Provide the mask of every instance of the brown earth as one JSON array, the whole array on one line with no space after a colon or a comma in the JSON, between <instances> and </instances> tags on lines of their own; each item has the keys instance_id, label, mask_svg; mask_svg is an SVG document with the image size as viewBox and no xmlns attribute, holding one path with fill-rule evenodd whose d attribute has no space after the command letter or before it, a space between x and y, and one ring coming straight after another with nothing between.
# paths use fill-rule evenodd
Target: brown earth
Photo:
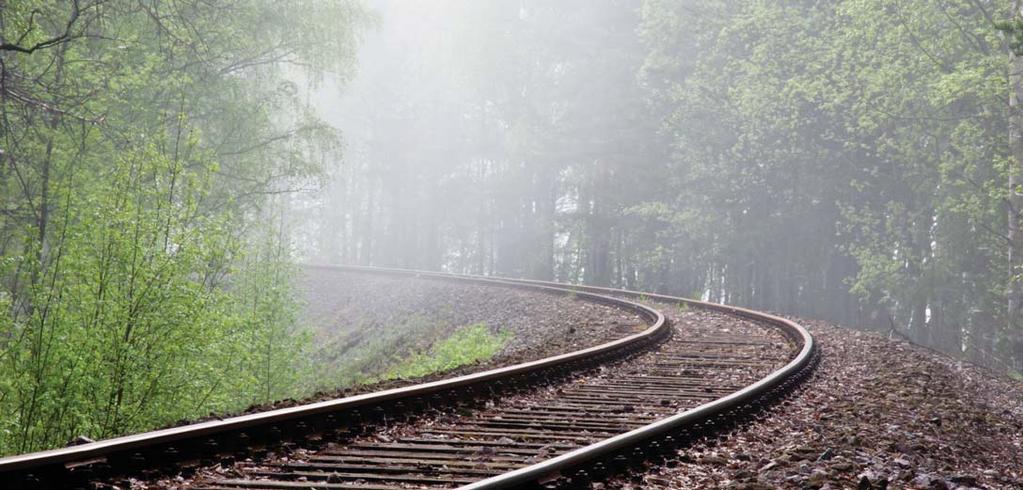
<instances>
[{"instance_id":1,"label":"brown earth","mask_svg":"<svg viewBox=\"0 0 1023 490\"><path fill-rule=\"evenodd\" d=\"M385 352L375 353L382 358L394 358L427 351L434 341L442 339L460 327L483 323L494 331L510 332L512 336L502 351L490 359L450 370L412 379L394 379L364 384L344 385L317 393L301 401L289 399L251 407L243 413L252 413L441 379L524 362L581 349L639 332L647 328L646 323L634 313L568 296L501 286L487 286L444 280L343 271L324 268L306 268L299 277L298 288L303 300L302 321L313 329L318 345L329 345L333 356L360 355L360 345L383 335L402 331L404 336ZM388 365L382 362L359 365L370 374L383 374Z\"/></svg>"},{"instance_id":2,"label":"brown earth","mask_svg":"<svg viewBox=\"0 0 1023 490\"><path fill-rule=\"evenodd\" d=\"M704 396L695 396L691 393L677 397L663 394L621 407L618 402L605 400L602 406L590 405L572 415L593 418L610 417L640 421L649 421L708 402L715 397L709 393L724 386L740 387L754 382L790 361L794 347L779 331L747 320L718 313L690 308L680 311L674 304L657 304L657 308L674 310L676 334L653 349L628 359L606 363L597 368L581 371L550 385L509 395L472 409L467 407L443 409L409 421L392 421L352 440L336 441L317 448L289 447L258 458L236 462L232 465L203 468L194 477L160 481L149 485L139 482L134 488L220 488L223 479L242 480L270 478L287 481L288 477L281 474L283 468L308 464L316 465L319 457L335 458L406 440L427 440L439 445L454 440L479 440L488 442L487 450L465 455L485 470L488 463L526 465L599 440L602 436L588 432L601 429L581 427L576 431L552 429L550 445L540 448L519 444L536 441L516 441L519 426L502 435L507 427L487 425L509 417L514 420L529 410L562 405L566 394L587 397L594 402L601 400L599 395L588 394L580 389L619 386L621 381L645 374L657 376L671 369L680 369L682 373L701 373L707 392ZM697 339L721 341L727 339L746 339L757 343L737 347L745 362L724 365L677 361L672 356L698 352L713 356L716 347L696 350L691 341ZM450 472L446 465L422 463L423 473L412 472L402 476L443 480L447 478L462 479L467 475ZM339 476L336 482L357 485L371 483L404 486L400 481L361 481L357 478ZM514 456L503 452L504 448L536 452ZM459 431L486 431L467 436ZM541 425L529 429L545 431ZM557 440L557 434L565 436L565 440ZM409 482L409 488L422 488ZM450 488L446 483L436 487Z\"/></svg>"},{"instance_id":3,"label":"brown earth","mask_svg":"<svg viewBox=\"0 0 1023 490\"><path fill-rule=\"evenodd\" d=\"M915 346L874 334L835 327L821 322L800 321L811 329L824 354L820 366L798 393L770 410L765 419L736 430L725 437L699 443L679 453L679 460L654 469L638 482L608 484L615 488L713 488L746 489L792 488L1023 489L1023 384Z\"/></svg>"},{"instance_id":4,"label":"brown earth","mask_svg":"<svg viewBox=\"0 0 1023 490\"><path fill-rule=\"evenodd\" d=\"M601 341L642 330L645 326L641 318L630 312L565 296L524 289L480 285L456 281L344 271L326 268L305 268L299 278L298 287L303 299L303 322L313 328L320 339L350 335L371 336L380 331L423 323L438 327L435 332L441 338L462 326L484 323L492 329L510 332L514 335L500 355L501 360L543 357L597 344ZM415 351L427 346L433 339L416 339L421 343Z\"/></svg>"},{"instance_id":5,"label":"brown earth","mask_svg":"<svg viewBox=\"0 0 1023 490\"><path fill-rule=\"evenodd\" d=\"M593 485L597 488L714 488L747 489L794 488L1023 489L1023 385L933 352L875 334L836 327L821 322L800 321L811 329L822 350L822 360L816 371L798 391L747 425L679 451L676 459L629 479ZM581 347L641 328L634 317L567 297L435 281L347 274L315 277L311 283L325 293L309 311L321 318L337 319L337 328L346 328L343 319L364 315L369 319L377 308L390 308L391 314L429 312L430 318L447 319L452 326L481 322L513 329L522 340L488 362L425 378L435 379L539 357ZM421 380L395 380L319 395L323 398L398 386ZM551 312L567 312L569 320L551 319ZM680 314L659 304L668 316ZM453 306L430 310L436 304Z\"/></svg>"}]
</instances>

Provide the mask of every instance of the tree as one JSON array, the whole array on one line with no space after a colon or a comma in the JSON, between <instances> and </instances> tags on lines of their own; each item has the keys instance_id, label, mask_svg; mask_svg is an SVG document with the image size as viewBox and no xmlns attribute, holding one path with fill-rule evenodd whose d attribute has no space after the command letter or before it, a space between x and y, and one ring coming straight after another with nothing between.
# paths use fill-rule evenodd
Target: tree
<instances>
[{"instance_id":1,"label":"tree","mask_svg":"<svg viewBox=\"0 0 1023 490\"><path fill-rule=\"evenodd\" d=\"M323 162L338 157L338 134L314 117L289 80L289 65L314 78L332 70L344 75L351 67L361 11L352 4L311 0L281 10L275 2L255 2L78 0L71 2L27 1L6 4L0 11L0 261L0 359L5 375L0 381L0 453L59 446L77 434L105 437L295 393L279 380L300 367L280 361L282 353L303 347L286 305L293 303L287 284L288 243L262 227L277 231L282 219L270 210L274 197L313 183L324 173ZM251 353L244 342L258 338L270 349Z\"/></svg>"},{"instance_id":2,"label":"tree","mask_svg":"<svg viewBox=\"0 0 1023 490\"><path fill-rule=\"evenodd\" d=\"M1007 23L1002 27L1009 33L1008 48L1009 113L1008 132L1010 155L1009 159L1007 200L1008 218L1007 234L1009 275L1007 293L1007 310L1008 328L1011 333L1011 340L1019 358L1023 352L1023 322L1021 322L1021 309L1023 309L1023 288L1020 283L1023 273L1023 234L1020 229L1020 224L1023 217L1023 198L1021 172L1023 172L1023 111L1020 106L1023 95L1023 51L1021 41L1023 22L1023 2L1013 0ZM1020 365L1016 364L1016 369L1020 369Z\"/></svg>"}]
</instances>

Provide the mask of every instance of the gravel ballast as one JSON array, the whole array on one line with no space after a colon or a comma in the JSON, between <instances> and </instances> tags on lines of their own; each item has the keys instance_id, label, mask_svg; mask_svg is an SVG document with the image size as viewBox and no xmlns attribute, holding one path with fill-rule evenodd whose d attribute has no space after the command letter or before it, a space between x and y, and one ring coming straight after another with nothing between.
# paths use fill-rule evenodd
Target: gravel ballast
<instances>
[{"instance_id":1,"label":"gravel ballast","mask_svg":"<svg viewBox=\"0 0 1023 490\"><path fill-rule=\"evenodd\" d=\"M871 333L840 328L820 322L799 320L816 338L823 352L822 361L813 375L795 395L770 409L763 419L724 435L680 451L678 460L652 470L638 481L610 483L611 488L714 488L747 489L796 488L1019 489L1023 488L1023 385L919 347Z\"/></svg>"},{"instance_id":2,"label":"gravel ballast","mask_svg":"<svg viewBox=\"0 0 1023 490\"><path fill-rule=\"evenodd\" d=\"M321 392L302 400L283 400L251 407L243 413L253 413L443 379L519 363L582 349L625 337L644 330L650 326L636 313L582 299L575 295L564 295L528 289L399 275L388 275L315 267L300 270L298 289L304 301L302 320L313 329L319 343L351 333L352 329L365 330L379 336L381 329L407 326L411 317L416 322L439 326L433 333L441 336L462 326L483 323L492 329L510 332L513 336L503 350L490 359L450 370L412 379L393 379ZM199 468L194 476L173 475L150 480L133 478L107 488L160 489L188 489L196 482L192 477L207 478L230 474L231 469L218 466ZM414 347L423 350L428 349L429 341ZM217 414L206 419L222 418Z\"/></svg>"},{"instance_id":3,"label":"gravel ballast","mask_svg":"<svg viewBox=\"0 0 1023 490\"><path fill-rule=\"evenodd\" d=\"M394 421L351 440L336 441L321 447L283 451L264 458L206 470L198 479L197 486L218 487L268 478L284 482L293 477L290 471L319 468L326 470L336 461L362 458L370 453L391 458L425 458L395 476L382 470L389 463L369 462L362 472L335 476L335 483L356 485L383 484L422 488L413 482L438 482L437 487L450 488L445 482L471 482L499 472L488 465L500 465L504 471L511 467L523 467L602 439L608 435L628 430L698 405L762 378L791 359L795 347L775 328L715 312L687 308L676 314L675 334L658 345L634 356L575 373L547 386L538 386L473 407L447 407L412 421ZM700 383L676 385L678 392L659 379L666 376L690 377L699 375ZM446 450L464 450L463 458L441 461ZM721 346L712 344L736 340L740 342L719 358ZM677 309L677 305L668 304L655 307Z\"/></svg>"},{"instance_id":4,"label":"gravel ballast","mask_svg":"<svg viewBox=\"0 0 1023 490\"><path fill-rule=\"evenodd\" d=\"M767 409L748 425L690 444L668 462L634 475L596 484L593 488L712 488L745 489L795 488L1023 489L1023 385L925 349L878 335L812 321L796 320L811 330L822 352L821 363L807 381L789 397ZM354 325L368 325L376 315L384 315L377 325L401 324L396 320L414 314L450 327L481 322L513 331L517 340L491 360L414 380L394 380L321 394L317 398L335 397L452 376L579 349L641 330L645 325L630 313L564 296L427 279L392 277L328 270L304 276L308 318L317 320L327 336ZM682 310L666 304L654 304L673 320L679 335L704 329L736 328L717 316ZM135 488L188 488L190 480L178 477L151 483L135 482ZM253 409L260 410L296 403L290 401ZM222 476L232 468L206 469Z\"/></svg>"},{"instance_id":5,"label":"gravel ballast","mask_svg":"<svg viewBox=\"0 0 1023 490\"><path fill-rule=\"evenodd\" d=\"M250 407L243 412L247 414L432 381L517 364L590 347L644 331L649 325L636 313L566 295L527 289L403 275L380 274L323 267L305 267L300 270L296 286L302 302L301 321L312 330L317 346L327 346L320 354L346 360L346 356L365 355L364 343L403 329L414 329L389 346L386 352L374 352L370 363L359 363L365 377L385 374L395 359L429 351L431 344L465 326L484 323L492 330L510 333L511 337L503 349L491 358L444 371L413 378L386 379L367 383L325 382L334 385L301 400L286 399ZM337 365L324 367L323 373L337 373ZM329 363L331 358L316 360ZM205 418L222 418L222 414Z\"/></svg>"},{"instance_id":6,"label":"gravel ballast","mask_svg":"<svg viewBox=\"0 0 1023 490\"><path fill-rule=\"evenodd\" d=\"M298 287L304 303L302 321L314 330L321 344L333 338L356 344L385 331L427 325L433 338L408 339L415 344L399 346L411 352L422 352L429 348L430 343L446 336L461 327L482 323L491 329L511 333L511 338L503 350L486 364L494 366L512 364L588 347L644 330L648 325L635 313L583 300L576 297L502 286L487 286L465 282L400 275L386 275L320 267L306 267L299 276ZM350 349L355 345L342 345L341 349Z\"/></svg>"}]
</instances>

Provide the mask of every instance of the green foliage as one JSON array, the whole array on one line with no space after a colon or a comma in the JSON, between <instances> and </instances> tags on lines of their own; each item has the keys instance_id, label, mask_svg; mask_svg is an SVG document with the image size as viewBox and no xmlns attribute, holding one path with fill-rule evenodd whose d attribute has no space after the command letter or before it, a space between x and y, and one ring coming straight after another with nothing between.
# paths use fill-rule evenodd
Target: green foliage
<instances>
[{"instance_id":1,"label":"green foliage","mask_svg":"<svg viewBox=\"0 0 1023 490\"><path fill-rule=\"evenodd\" d=\"M679 315L683 315L687 313L691 310L690 305L687 303L681 302L676 305L676 310Z\"/></svg>"},{"instance_id":2,"label":"green foliage","mask_svg":"<svg viewBox=\"0 0 1023 490\"><path fill-rule=\"evenodd\" d=\"M295 327L295 299L289 285L289 247L279 197L291 188L315 182L326 170L321 163L339 155L337 135L312 116L283 70L284 64L300 65L309 78L331 70L345 74L353 58L359 9L345 2L309 0L282 10L276 2L162 2L116 1L17 1L0 9L5 46L0 53L0 369L0 455L58 446L77 435L103 438L296 393L303 368L291 360L309 346L309 338Z\"/></svg>"},{"instance_id":3,"label":"green foliage","mask_svg":"<svg viewBox=\"0 0 1023 490\"><path fill-rule=\"evenodd\" d=\"M385 325L362 325L348 329L341 335L331 334L318 342L310 357L317 368L317 377L308 379L317 389L331 389L341 386L349 386L397 376L417 376L449 368L445 366L454 362L460 365L473 362L478 355L480 360L491 357L499 351L510 338L511 333L501 332L493 333L482 324L463 326L452 331L445 325L414 316L401 320L391 320ZM421 374L408 374L408 369L414 369Z\"/></svg>"},{"instance_id":4,"label":"green foliage","mask_svg":"<svg viewBox=\"0 0 1023 490\"><path fill-rule=\"evenodd\" d=\"M416 316L399 320L390 321L385 325L358 325L348 329L341 335L332 335L318 342L313 354L314 361L322 375L325 381L319 384L320 388L328 389L334 386L349 386L374 380L411 356L428 350L433 340L446 337L445 326Z\"/></svg>"},{"instance_id":5,"label":"green foliage","mask_svg":"<svg viewBox=\"0 0 1023 490\"><path fill-rule=\"evenodd\" d=\"M428 353L414 355L389 371L384 375L385 379L418 377L437 372L445 371L490 358L497 354L511 338L511 334L507 332L493 332L484 324L476 324L459 329L449 336L433 345Z\"/></svg>"},{"instance_id":6,"label":"green foliage","mask_svg":"<svg viewBox=\"0 0 1023 490\"><path fill-rule=\"evenodd\" d=\"M1007 49L997 16L1008 11L1008 1L986 5L964 0L851 0L836 2L783 1L647 0L640 33L650 49L644 72L671 74L652 95L672 110L664 122L676 150L670 163L679 197L647 218L670 223L663 260L695 271L710 298L882 328L895 326L919 342L982 359L991 354L1005 358L1013 355L1005 338L1019 334L1002 328L1007 280L1005 254L1007 155ZM691 61L677 57L675 53L697 52ZM1009 44L1015 46L1018 28L1011 27Z\"/></svg>"},{"instance_id":7,"label":"green foliage","mask_svg":"<svg viewBox=\"0 0 1023 490\"><path fill-rule=\"evenodd\" d=\"M284 398L296 398L309 394L316 385L314 367L309 354L313 351L312 333L298 323L299 303L292 285L297 269L288 262L289 252L279 230L266 229L261 232L260 241L249 243L251 252L242 258L238 271L231 279L229 288L234 301L231 318L232 341L235 346L238 372L234 375L244 381L225 391L234 399L240 399L256 403L264 403Z\"/></svg>"},{"instance_id":8,"label":"green foliage","mask_svg":"<svg viewBox=\"0 0 1023 490\"><path fill-rule=\"evenodd\" d=\"M1011 50L1018 56L1023 55L1023 19L1015 18L1007 20L998 20L994 22L994 27L999 31L1004 33L1009 39L1009 45Z\"/></svg>"}]
</instances>

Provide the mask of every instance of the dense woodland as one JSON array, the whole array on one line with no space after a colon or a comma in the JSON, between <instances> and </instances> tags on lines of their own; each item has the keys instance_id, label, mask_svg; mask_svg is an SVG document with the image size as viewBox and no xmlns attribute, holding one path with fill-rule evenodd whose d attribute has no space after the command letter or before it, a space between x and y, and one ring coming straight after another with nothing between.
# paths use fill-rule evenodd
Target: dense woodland
<instances>
[{"instance_id":1,"label":"dense woodland","mask_svg":"<svg viewBox=\"0 0 1023 490\"><path fill-rule=\"evenodd\" d=\"M1019 89L1019 20L1008 1L954 0L742 1L692 0L605 0L482 2L454 0L422 3L381 2L383 32L367 37L359 75L343 100L329 107L343 126L349 156L320 198L296 200L300 245L310 261L370 264L567 281L675 293L881 330L1001 369L1023 367L1023 329L1018 318L1021 234L1017 231L1023 196L1018 184L1020 148L1015 91Z\"/></svg>"},{"instance_id":2,"label":"dense woodland","mask_svg":"<svg viewBox=\"0 0 1023 490\"><path fill-rule=\"evenodd\" d=\"M430 0L288 0L0 0L0 448L0 454L57 446L80 434L104 437L304 392L300 352L308 346L290 284L298 261L407 267L567 281L674 293L881 330L1002 370L1023 370L1023 230L1023 112L1023 23L1020 0Z\"/></svg>"},{"instance_id":3,"label":"dense woodland","mask_svg":"<svg viewBox=\"0 0 1023 490\"><path fill-rule=\"evenodd\" d=\"M285 73L294 66L310 76L330 72L341 78L352 72L359 26L365 25L363 8L346 2L307 0L282 10L276 1L138 0L0 1L0 312L0 454L63 445L77 435L101 438L294 394L296 389L294 299L288 287L290 249L281 232L282 198L290 190L318 185L328 162L340 159L339 134L312 114Z\"/></svg>"}]
</instances>

